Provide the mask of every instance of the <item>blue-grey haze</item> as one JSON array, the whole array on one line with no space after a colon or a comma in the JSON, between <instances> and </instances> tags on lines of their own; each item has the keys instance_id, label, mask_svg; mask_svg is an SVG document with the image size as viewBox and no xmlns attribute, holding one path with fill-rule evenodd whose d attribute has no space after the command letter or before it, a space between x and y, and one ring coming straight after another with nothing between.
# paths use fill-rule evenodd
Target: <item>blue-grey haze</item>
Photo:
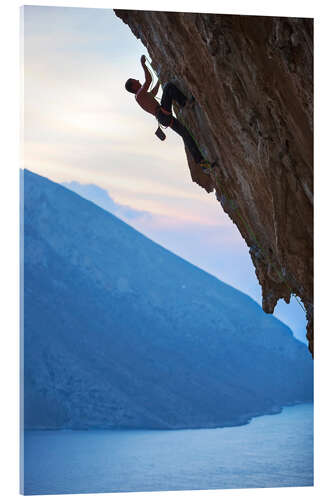
<instances>
[{"instance_id":1,"label":"blue-grey haze","mask_svg":"<svg viewBox=\"0 0 333 500\"><path fill-rule=\"evenodd\" d=\"M114 216L65 188L38 175L24 171L24 421L26 428L56 429L61 428L156 428L169 429L226 426L248 422L252 416L279 411L283 405L312 400L313 380L312 360L305 345L294 338L289 328L273 317L264 313L255 301L154 243Z\"/></svg>"}]
</instances>

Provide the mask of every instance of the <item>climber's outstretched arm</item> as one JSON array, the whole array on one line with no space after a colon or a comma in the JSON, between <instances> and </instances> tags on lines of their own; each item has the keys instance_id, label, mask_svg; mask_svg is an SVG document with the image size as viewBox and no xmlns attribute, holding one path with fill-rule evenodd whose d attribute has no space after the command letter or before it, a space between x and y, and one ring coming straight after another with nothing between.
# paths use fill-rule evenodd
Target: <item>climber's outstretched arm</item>
<instances>
[{"instance_id":1,"label":"climber's outstretched arm","mask_svg":"<svg viewBox=\"0 0 333 500\"><path fill-rule=\"evenodd\" d=\"M141 56L141 63L144 70L145 76L145 81L141 89L147 92L152 81L152 77L146 65L146 58L143 54L143 56Z\"/></svg>"}]
</instances>

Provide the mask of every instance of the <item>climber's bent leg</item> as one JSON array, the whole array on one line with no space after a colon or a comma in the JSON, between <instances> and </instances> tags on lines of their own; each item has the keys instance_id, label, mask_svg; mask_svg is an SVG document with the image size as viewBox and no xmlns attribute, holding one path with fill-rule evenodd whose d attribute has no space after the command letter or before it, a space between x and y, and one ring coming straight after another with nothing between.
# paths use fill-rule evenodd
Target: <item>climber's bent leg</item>
<instances>
[{"instance_id":1,"label":"climber's bent leg","mask_svg":"<svg viewBox=\"0 0 333 500\"><path fill-rule=\"evenodd\" d=\"M184 126L175 118L173 118L173 123L172 121L171 127L176 133L182 137L185 145L188 149L190 152L196 164L202 161L203 157L193 138L185 126Z\"/></svg>"},{"instance_id":2,"label":"climber's bent leg","mask_svg":"<svg viewBox=\"0 0 333 500\"><path fill-rule=\"evenodd\" d=\"M170 112L171 112L172 102L174 100L182 107L184 106L187 100L186 96L172 83L170 82L164 86L161 102L161 106L166 110Z\"/></svg>"}]
</instances>

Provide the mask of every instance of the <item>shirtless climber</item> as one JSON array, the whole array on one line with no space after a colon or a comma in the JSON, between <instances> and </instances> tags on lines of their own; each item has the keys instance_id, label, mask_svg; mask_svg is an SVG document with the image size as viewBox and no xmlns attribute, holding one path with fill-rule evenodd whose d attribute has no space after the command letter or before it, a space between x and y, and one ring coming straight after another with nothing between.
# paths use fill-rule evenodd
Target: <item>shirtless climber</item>
<instances>
[{"instance_id":1,"label":"shirtless climber","mask_svg":"<svg viewBox=\"0 0 333 500\"><path fill-rule=\"evenodd\" d=\"M207 173L211 165L208 161L204 159L194 140L186 128L172 114L172 101L175 100L183 108L187 101L186 96L172 83L167 83L164 88L160 106L155 97L157 93L160 85L159 80L150 93L148 90L152 81L152 77L146 65L146 59L144 55L141 58L141 62L145 75L145 81L143 85L137 80L131 78L127 80L125 87L128 92L135 94L136 101L145 111L155 116L160 124L166 127L170 127L183 138L184 143L187 147L196 163Z\"/></svg>"}]
</instances>

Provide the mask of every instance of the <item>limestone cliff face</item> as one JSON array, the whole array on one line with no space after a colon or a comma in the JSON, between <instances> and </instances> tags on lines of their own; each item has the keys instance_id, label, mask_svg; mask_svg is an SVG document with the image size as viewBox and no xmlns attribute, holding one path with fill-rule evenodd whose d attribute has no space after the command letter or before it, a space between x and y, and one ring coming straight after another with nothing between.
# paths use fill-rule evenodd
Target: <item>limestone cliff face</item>
<instances>
[{"instance_id":1,"label":"limestone cliff face","mask_svg":"<svg viewBox=\"0 0 333 500\"><path fill-rule=\"evenodd\" d=\"M163 84L172 80L187 94L195 96L196 104L192 110L175 110L178 117L192 132L205 156L218 164L209 175L200 172L187 153L192 179L208 191L215 190L217 200L236 225L247 243L257 276L262 288L262 306L265 312L272 313L278 300L282 297L288 304L291 294L297 295L307 314L309 349L313 353L313 89L313 21L309 19L118 10L114 12L122 19L147 48L152 60L152 65Z\"/></svg>"}]
</instances>

